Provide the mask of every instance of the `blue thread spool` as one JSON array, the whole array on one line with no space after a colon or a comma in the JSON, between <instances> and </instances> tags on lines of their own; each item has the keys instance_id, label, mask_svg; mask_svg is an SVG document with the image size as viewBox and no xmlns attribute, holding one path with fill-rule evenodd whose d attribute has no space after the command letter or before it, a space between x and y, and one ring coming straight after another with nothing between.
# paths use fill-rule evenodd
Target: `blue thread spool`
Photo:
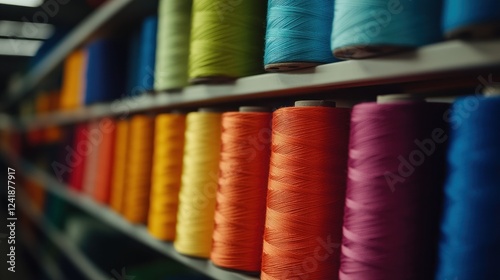
<instances>
[{"instance_id":1,"label":"blue thread spool","mask_svg":"<svg viewBox=\"0 0 500 280\"><path fill-rule=\"evenodd\" d=\"M148 91L153 90L154 82L154 74L156 59L157 34L158 20L158 16L150 16L145 19L143 23L142 30L141 39L142 47L140 51L140 65L139 84L143 87Z\"/></svg>"},{"instance_id":2,"label":"blue thread spool","mask_svg":"<svg viewBox=\"0 0 500 280\"><path fill-rule=\"evenodd\" d=\"M335 61L330 49L330 39L332 28L334 0L318 0L314 1L306 0L270 0L268 6L266 40L265 55L264 59L265 65L265 70L271 72L292 70L314 66Z\"/></svg>"},{"instance_id":3,"label":"blue thread spool","mask_svg":"<svg viewBox=\"0 0 500 280\"><path fill-rule=\"evenodd\" d=\"M500 224L498 218L500 211L500 131L498 123L500 116L500 97L491 97L487 98L472 96L456 101L449 119L452 129L448 159L449 169L449 174L445 190L445 206L441 229L440 260L436 280L455 280L500 279Z\"/></svg>"},{"instance_id":4,"label":"blue thread spool","mask_svg":"<svg viewBox=\"0 0 500 280\"><path fill-rule=\"evenodd\" d=\"M443 26L443 30L448 38L464 38L483 39L496 37L500 36L500 1L496 0L445 0L444 3Z\"/></svg>"},{"instance_id":5,"label":"blue thread spool","mask_svg":"<svg viewBox=\"0 0 500 280\"><path fill-rule=\"evenodd\" d=\"M153 90L154 80L154 74L156 59L156 40L158 20L157 16L150 16L145 18L140 29L134 30L130 38L129 67L127 93L128 96L136 96Z\"/></svg>"},{"instance_id":6,"label":"blue thread spool","mask_svg":"<svg viewBox=\"0 0 500 280\"><path fill-rule=\"evenodd\" d=\"M85 96L84 97L85 105L102 102L108 102L119 98L125 91L126 63L127 51L126 44L122 38L111 38L109 39L100 39L93 42L88 45L88 56L86 74Z\"/></svg>"},{"instance_id":7,"label":"blue thread spool","mask_svg":"<svg viewBox=\"0 0 500 280\"><path fill-rule=\"evenodd\" d=\"M139 59L138 71L137 75L137 85L147 91L153 90L154 80L154 74L156 58L156 40L158 20L157 16L150 16L145 19L142 25L140 40Z\"/></svg>"},{"instance_id":8,"label":"blue thread spool","mask_svg":"<svg viewBox=\"0 0 500 280\"><path fill-rule=\"evenodd\" d=\"M335 56L342 59L352 59L372 57L414 48L439 41L442 37L440 30L441 20L442 2L437 0L335 0L335 13L332 37L332 48Z\"/></svg>"}]
</instances>

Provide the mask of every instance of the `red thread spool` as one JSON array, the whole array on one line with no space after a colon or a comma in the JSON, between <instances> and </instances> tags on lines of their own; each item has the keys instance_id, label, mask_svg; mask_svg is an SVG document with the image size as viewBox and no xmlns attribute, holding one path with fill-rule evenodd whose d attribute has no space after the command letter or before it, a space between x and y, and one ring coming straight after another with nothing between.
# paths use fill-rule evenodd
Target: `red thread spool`
<instances>
[{"instance_id":1,"label":"red thread spool","mask_svg":"<svg viewBox=\"0 0 500 280\"><path fill-rule=\"evenodd\" d=\"M92 150L87 135L87 124L78 124L75 130L75 134L73 146L72 148L68 150L68 154L66 157L68 160L69 165L72 169L69 178L69 184L71 189L81 192L83 188L83 179L85 172L85 166L86 158Z\"/></svg>"},{"instance_id":2,"label":"red thread spool","mask_svg":"<svg viewBox=\"0 0 500 280\"><path fill-rule=\"evenodd\" d=\"M447 124L442 120L449 105L420 102L397 101L391 104L366 103L355 106L352 113L349 158L349 165L344 222L341 267L339 274L341 280L357 280L361 279L380 280L411 280L434 279L434 268L437 250L438 222L445 162L444 157Z\"/></svg>"},{"instance_id":3,"label":"red thread spool","mask_svg":"<svg viewBox=\"0 0 500 280\"><path fill-rule=\"evenodd\" d=\"M213 247L211 253L211 259L215 265L230 269L248 272L260 272L261 267L262 245L265 217L267 188L269 169L272 113L268 109L259 107L241 107L239 112L223 113L222 118L222 125L220 171L217 196L217 206L215 214L215 226L213 234Z\"/></svg>"},{"instance_id":4,"label":"red thread spool","mask_svg":"<svg viewBox=\"0 0 500 280\"><path fill-rule=\"evenodd\" d=\"M99 149L99 157L97 167L98 172L96 182L96 184L93 195L95 200L106 205L110 203L111 188L113 172L113 167L115 148L114 149L116 134L116 121L110 118L105 118L100 121L99 126L102 136L102 140Z\"/></svg>"},{"instance_id":5,"label":"red thread spool","mask_svg":"<svg viewBox=\"0 0 500 280\"><path fill-rule=\"evenodd\" d=\"M346 183L347 158L350 117L351 110L346 108L333 108L333 104L323 101L296 102L297 107L283 108L276 111L273 116L273 126L266 220L263 249L262 272L261 279L337 279L340 262L340 245L342 238L342 224Z\"/></svg>"}]
</instances>

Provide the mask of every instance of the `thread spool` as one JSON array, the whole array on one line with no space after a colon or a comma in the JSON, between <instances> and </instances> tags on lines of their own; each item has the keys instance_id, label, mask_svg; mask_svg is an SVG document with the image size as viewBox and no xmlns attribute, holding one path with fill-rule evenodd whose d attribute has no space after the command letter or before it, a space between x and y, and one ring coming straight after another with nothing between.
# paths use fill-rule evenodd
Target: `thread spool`
<instances>
[{"instance_id":1,"label":"thread spool","mask_svg":"<svg viewBox=\"0 0 500 280\"><path fill-rule=\"evenodd\" d=\"M211 259L214 264L221 267L241 271L259 273L261 268L262 245L265 217L267 186L269 170L270 146L272 112L266 107L240 107L239 112L230 112L222 114L222 125L220 169L217 196L217 206L215 212L215 227L213 233L213 247L211 253Z\"/></svg>"},{"instance_id":2,"label":"thread spool","mask_svg":"<svg viewBox=\"0 0 500 280\"><path fill-rule=\"evenodd\" d=\"M216 197L221 141L221 113L203 110L199 112L192 112L187 115L181 187L179 195L179 204L174 247L180 253L190 256L204 258L209 258L212 246L212 234L214 226L214 215L216 203Z\"/></svg>"},{"instance_id":3,"label":"thread spool","mask_svg":"<svg viewBox=\"0 0 500 280\"><path fill-rule=\"evenodd\" d=\"M447 134L447 125L443 118L449 105L436 103L416 102L396 99L391 102L379 104L375 103L364 103L355 106L352 111L346 202L344 220L341 264L339 275L340 280L359 279L419 279L433 279L441 204Z\"/></svg>"},{"instance_id":4,"label":"thread spool","mask_svg":"<svg viewBox=\"0 0 500 280\"><path fill-rule=\"evenodd\" d=\"M350 114L351 110L346 108L335 108L334 103L322 101L296 102L296 107L282 108L274 112L266 217L263 248L261 279L337 279L339 263L345 188L345 175L347 167L347 154Z\"/></svg>"},{"instance_id":5,"label":"thread spool","mask_svg":"<svg viewBox=\"0 0 500 280\"><path fill-rule=\"evenodd\" d=\"M84 171L82 187L85 194L92 196L96 185L97 176L100 171L96 168L99 161L100 148L102 139L102 135L99 129L99 121L92 121L86 126L86 131L87 141L89 149L88 155L86 157Z\"/></svg>"},{"instance_id":6,"label":"thread spool","mask_svg":"<svg viewBox=\"0 0 500 280\"><path fill-rule=\"evenodd\" d=\"M193 0L193 7L189 65L189 77L192 84L204 83L222 83L231 81L237 78L262 73L262 67L264 28L267 1L237 1L215 0Z\"/></svg>"},{"instance_id":7,"label":"thread spool","mask_svg":"<svg viewBox=\"0 0 500 280\"><path fill-rule=\"evenodd\" d=\"M331 39L333 15L333 0L308 1L304 0L295 1L289 0L270 0L268 6L265 55L264 58L265 70L271 72L293 70L315 66L321 64L334 62L334 58L331 52L330 43Z\"/></svg>"},{"instance_id":8,"label":"thread spool","mask_svg":"<svg viewBox=\"0 0 500 280\"><path fill-rule=\"evenodd\" d=\"M149 205L151 178L152 158L154 134L154 119L146 115L137 115L132 117L130 121L129 142L129 153L127 158L126 177L125 187L123 195L123 214L126 219L132 223L146 223L149 209Z\"/></svg>"},{"instance_id":9,"label":"thread spool","mask_svg":"<svg viewBox=\"0 0 500 280\"><path fill-rule=\"evenodd\" d=\"M158 16L150 16L145 18L142 25L141 38L140 61L139 76L138 85L146 91L152 91L154 86L154 75L156 60L157 31L158 27Z\"/></svg>"},{"instance_id":10,"label":"thread spool","mask_svg":"<svg viewBox=\"0 0 500 280\"><path fill-rule=\"evenodd\" d=\"M342 59L356 59L377 56L418 47L440 41L442 36L440 31L442 2L432 0L414 1L404 1L370 0L366 1L358 0L336 0L335 5L335 13L332 37L332 47L335 56Z\"/></svg>"},{"instance_id":11,"label":"thread spool","mask_svg":"<svg viewBox=\"0 0 500 280\"><path fill-rule=\"evenodd\" d=\"M67 57L64 63L64 69L62 85L61 96L61 110L70 110L75 109L79 107L83 104L83 100L85 89L85 78L87 58L87 54L86 50L76 50Z\"/></svg>"},{"instance_id":12,"label":"thread spool","mask_svg":"<svg viewBox=\"0 0 500 280\"><path fill-rule=\"evenodd\" d=\"M47 192L45 197L44 208L44 217L54 226L59 230L63 230L65 225L66 216L69 210L70 210L68 206L67 202L60 197L52 193Z\"/></svg>"},{"instance_id":13,"label":"thread spool","mask_svg":"<svg viewBox=\"0 0 500 280\"><path fill-rule=\"evenodd\" d=\"M500 3L495 0L444 0L443 27L446 37L451 38L474 39L488 39L498 37L500 34Z\"/></svg>"},{"instance_id":14,"label":"thread spool","mask_svg":"<svg viewBox=\"0 0 500 280\"><path fill-rule=\"evenodd\" d=\"M423 96L418 96L410 94L389 94L387 95L378 95L377 98L377 103L380 104L392 103L403 102L425 102L425 100L421 97Z\"/></svg>"},{"instance_id":15,"label":"thread spool","mask_svg":"<svg viewBox=\"0 0 500 280\"><path fill-rule=\"evenodd\" d=\"M72 166L72 171L69 176L69 184L71 189L77 191L82 191L83 187L83 181L85 172L86 160L87 157L90 152L90 147L86 136L86 132L87 124L77 124L75 130L75 135L73 144L72 148L68 153L67 159L70 159Z\"/></svg>"},{"instance_id":16,"label":"thread spool","mask_svg":"<svg viewBox=\"0 0 500 280\"><path fill-rule=\"evenodd\" d=\"M99 150L99 156L97 166L98 173L96 180L96 184L93 196L96 201L106 205L110 203L110 196L114 164L116 136L116 121L111 118L105 118L99 121L99 128L102 134L102 139Z\"/></svg>"},{"instance_id":17,"label":"thread spool","mask_svg":"<svg viewBox=\"0 0 500 280\"><path fill-rule=\"evenodd\" d=\"M155 81L154 87L156 91L180 89L188 85L188 73L189 53L191 22L192 0L177 1L161 0L159 3L159 19L157 41L157 53L156 58Z\"/></svg>"},{"instance_id":18,"label":"thread spool","mask_svg":"<svg viewBox=\"0 0 500 280\"><path fill-rule=\"evenodd\" d=\"M131 36L130 61L132 67L129 67L129 83L127 95L132 96L137 96L153 90L156 52L156 40L158 20L157 16L150 16L145 18L136 33Z\"/></svg>"},{"instance_id":19,"label":"thread spool","mask_svg":"<svg viewBox=\"0 0 500 280\"><path fill-rule=\"evenodd\" d=\"M62 132L62 137L59 148L57 148L56 157L55 162L51 163L52 170L54 170L56 176L59 181L71 187L71 179L73 175L74 169L70 170L72 171L67 173L65 167L59 165L59 163L65 163L73 168L74 159L71 154L66 147L71 147L71 149L75 149L76 137L77 135L76 130L77 126L66 126L68 127L61 128Z\"/></svg>"},{"instance_id":20,"label":"thread spool","mask_svg":"<svg viewBox=\"0 0 500 280\"><path fill-rule=\"evenodd\" d=\"M126 44L123 38L107 38L105 39L99 39L89 44L87 48L88 56L86 71L86 84L85 89L84 104L88 105L96 103L111 101L119 98L124 93L126 84L124 83L126 75L127 48L124 47Z\"/></svg>"},{"instance_id":21,"label":"thread spool","mask_svg":"<svg viewBox=\"0 0 500 280\"><path fill-rule=\"evenodd\" d=\"M457 100L453 105L450 116L451 126L450 146L448 154L448 167L449 171L445 188L445 205L441 228L441 236L439 257L440 262L435 279L500 279L498 264L500 257L500 226L497 215L500 211L500 172L499 155L500 130L491 128L498 127L500 97L485 97L470 96Z\"/></svg>"},{"instance_id":22,"label":"thread spool","mask_svg":"<svg viewBox=\"0 0 500 280\"><path fill-rule=\"evenodd\" d=\"M123 213L123 202L124 192L126 180L126 174L128 161L129 145L130 121L126 119L117 122L116 127L116 137L114 149L114 158L113 160L114 164L112 178L111 200L110 203L111 208L118 213Z\"/></svg>"},{"instance_id":23,"label":"thread spool","mask_svg":"<svg viewBox=\"0 0 500 280\"><path fill-rule=\"evenodd\" d=\"M153 159L152 183L148 224L148 229L151 234L160 240L171 241L175 240L175 228L177 220L177 212L179 200L179 191L181 183L183 155L184 147L184 139L186 123L186 116L183 114L161 114L156 117L155 124L155 139Z\"/></svg>"},{"instance_id":24,"label":"thread spool","mask_svg":"<svg viewBox=\"0 0 500 280\"><path fill-rule=\"evenodd\" d=\"M45 137L44 137L47 143L54 143L61 142L63 139L63 132L59 126L48 126L45 130ZM61 95L60 91L52 91L48 93L49 112L54 112L59 111L61 107L60 104L60 99Z\"/></svg>"}]
</instances>

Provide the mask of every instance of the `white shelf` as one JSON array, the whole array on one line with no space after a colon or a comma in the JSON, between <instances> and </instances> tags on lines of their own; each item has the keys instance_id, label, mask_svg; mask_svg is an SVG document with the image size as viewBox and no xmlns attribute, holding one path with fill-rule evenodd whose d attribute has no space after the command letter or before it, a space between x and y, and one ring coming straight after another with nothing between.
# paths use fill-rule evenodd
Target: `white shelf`
<instances>
[{"instance_id":1,"label":"white shelf","mask_svg":"<svg viewBox=\"0 0 500 280\"><path fill-rule=\"evenodd\" d=\"M19 202L18 204L23 212L33 221L48 238L52 243L56 245L59 250L64 253L65 257L71 261L88 280L107 280L111 278L94 265L77 246L76 246L61 232L46 219L39 211L34 208L28 198L23 195L21 191L18 191Z\"/></svg>"},{"instance_id":2,"label":"white shelf","mask_svg":"<svg viewBox=\"0 0 500 280\"><path fill-rule=\"evenodd\" d=\"M233 280L257 280L258 278L224 270L216 267L211 262L207 260L191 258L177 253L170 242L163 242L152 237L144 226L131 224L116 213L106 207L95 202L90 198L70 190L68 187L60 183L56 179L26 162L20 162L22 173L42 184L40 184L45 190L54 194L60 197L69 203L81 209L110 226L136 240L146 246L157 251L162 254L214 279ZM55 234L53 230L47 227L46 223L40 222L42 228L43 228L55 237L63 238ZM35 219L42 220L42 217L33 215ZM63 247L72 247L65 243ZM92 278L96 280L102 278Z\"/></svg>"},{"instance_id":3,"label":"white shelf","mask_svg":"<svg viewBox=\"0 0 500 280\"><path fill-rule=\"evenodd\" d=\"M451 75L450 81L453 85L454 79L452 73L459 71L471 71L479 69L484 70L500 66L500 40L479 42L449 41L423 47L415 51L402 53L371 59L346 61L318 66L319 67L292 72L263 74L239 79L233 84L225 85L202 85L190 86L177 93L160 93L156 95L146 95L136 98L123 99L109 104L98 104L72 111L54 113L43 116L24 118L21 123L25 127L31 128L74 123L109 116L125 116L138 112L158 110L165 110L189 106L203 106L216 104L225 101L244 101L259 98L269 98L297 94L315 93L319 90L334 90L338 88L353 88L362 86L424 81L431 79L437 79Z\"/></svg>"}]
</instances>

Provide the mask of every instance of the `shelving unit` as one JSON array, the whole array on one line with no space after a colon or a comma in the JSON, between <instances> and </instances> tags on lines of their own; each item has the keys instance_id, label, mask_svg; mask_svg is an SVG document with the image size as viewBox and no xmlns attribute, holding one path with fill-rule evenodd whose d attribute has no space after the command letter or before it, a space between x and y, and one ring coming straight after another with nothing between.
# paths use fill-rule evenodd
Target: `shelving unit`
<instances>
[{"instance_id":1,"label":"shelving unit","mask_svg":"<svg viewBox=\"0 0 500 280\"><path fill-rule=\"evenodd\" d=\"M107 275L96 267L72 242L67 239L65 235L58 230L40 213L32 205L28 198L18 191L19 203L21 209L49 239L52 243L56 245L59 250L63 252L66 257L72 262L87 279L92 280L102 280L109 279L108 275Z\"/></svg>"},{"instance_id":2,"label":"shelving unit","mask_svg":"<svg viewBox=\"0 0 500 280\"><path fill-rule=\"evenodd\" d=\"M39 253L37 249L37 245L33 241L33 234L25 231L20 234L22 240L25 246L24 246L26 250L33 260L37 261L39 266L43 271L43 273L51 279L56 280L64 280L63 273L59 268L54 260L48 256L45 256Z\"/></svg>"},{"instance_id":3,"label":"shelving unit","mask_svg":"<svg viewBox=\"0 0 500 280\"><path fill-rule=\"evenodd\" d=\"M4 109L9 107L30 93L48 76L61 64L71 51L89 41L94 37L111 32L120 26L140 16L154 11L157 4L157 0L109 0L84 20L65 37L45 58L26 74L13 82L7 93L7 99L3 101L1 107Z\"/></svg>"},{"instance_id":4,"label":"shelving unit","mask_svg":"<svg viewBox=\"0 0 500 280\"><path fill-rule=\"evenodd\" d=\"M170 242L163 242L152 237L148 232L145 226L141 225L132 225L116 213L104 206L96 203L89 198L83 195L72 191L67 187L63 185L50 175L38 169L28 162L17 159L23 173L38 182L44 182L41 185L46 191L54 194L103 222L109 226L125 234L150 248L195 270L215 279L240 280L257 280L258 278L245 275L221 269L215 266L210 262L206 260L191 258L177 253ZM53 241L59 241L54 243L58 244L60 249L75 263L90 280L109 279L106 275L100 272L74 245L67 241L64 235L56 230L45 218L32 207L27 199L23 199L25 203L21 204L22 208L43 232ZM12 160L13 156L5 156Z\"/></svg>"},{"instance_id":5,"label":"shelving unit","mask_svg":"<svg viewBox=\"0 0 500 280\"><path fill-rule=\"evenodd\" d=\"M436 90L472 89L485 84L477 76L500 73L500 40L466 42L457 40L438 43L407 52L399 53L377 58L337 62L301 70L282 73L268 73L237 79L233 83L217 85L194 85L177 92L164 92L150 93L132 98L125 98L109 103L97 104L70 111L63 111L17 119L0 113L0 130L22 130L26 131L48 127L73 124L108 117L125 117L137 113L152 113L178 109L192 109L203 106L241 105L250 102L265 103L270 100L285 98L315 98L320 94L325 98L352 100L371 99L380 94L407 92L426 96ZM117 31L130 24L133 20L154 11L158 0L109 0L71 31L50 53L25 75L14 81L0 104L2 110L8 109L32 93L63 64L64 60L72 51L99 36ZM17 162L21 173L40 183L46 192L53 194L105 224L148 248L209 277L227 280L255 280L259 278L220 269L207 260L191 258L177 253L171 242L163 242L152 237L145 226L131 224L109 208L96 202L83 194L75 192L48 173L4 150L3 156L10 162ZM35 209L27 196L21 194L19 200L20 208L58 249L89 279L95 280L112 278L97 267L91 260L41 213ZM64 278L56 262L34 250L29 250L33 257L51 278L56 280ZM24 238L28 249L36 247L29 243L30 238ZM370 87L370 91L363 90Z\"/></svg>"},{"instance_id":6,"label":"shelving unit","mask_svg":"<svg viewBox=\"0 0 500 280\"><path fill-rule=\"evenodd\" d=\"M54 113L43 116L27 118L20 121L22 126L28 128L37 128L53 125L61 125L85 121L108 116L125 116L137 112L166 110L176 108L213 105L233 101L241 102L259 99L266 99L301 94L316 93L320 91L388 84L419 83L425 84L434 81L448 80L453 85L461 85L463 81L457 80L457 77L479 69L483 71L495 71L500 67L500 40L495 41L475 42L451 41L427 46L412 52L403 53L372 59L352 61L346 61L319 66L315 68L283 73L271 73L242 78L237 80L232 84L222 85L198 85L188 87L181 92L173 93L162 93L118 100L109 104L98 104L72 111ZM370 95L364 94L353 98L366 97ZM473 81L478 84L478 80Z\"/></svg>"}]
</instances>

